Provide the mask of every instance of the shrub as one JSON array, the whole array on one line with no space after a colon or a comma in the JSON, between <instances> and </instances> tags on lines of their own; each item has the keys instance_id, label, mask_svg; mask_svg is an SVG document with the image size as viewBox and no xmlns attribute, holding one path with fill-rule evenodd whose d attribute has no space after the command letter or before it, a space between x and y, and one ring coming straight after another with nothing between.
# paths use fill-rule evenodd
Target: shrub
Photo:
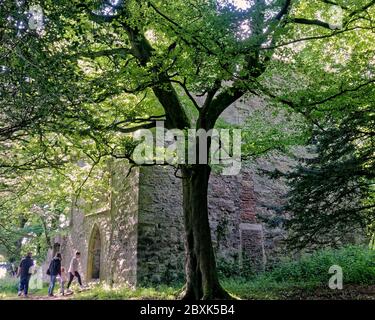
<instances>
[{"instance_id":1,"label":"shrub","mask_svg":"<svg viewBox=\"0 0 375 320\"><path fill-rule=\"evenodd\" d=\"M236 278L251 279L258 273L253 266L249 259L245 258L244 259L241 267L237 256L235 259L227 260L223 258L217 259L217 268L219 277L222 279Z\"/></svg>"},{"instance_id":2,"label":"shrub","mask_svg":"<svg viewBox=\"0 0 375 320\"><path fill-rule=\"evenodd\" d=\"M5 277L0 279L0 293L16 293L17 291L19 280L16 278Z\"/></svg>"},{"instance_id":3,"label":"shrub","mask_svg":"<svg viewBox=\"0 0 375 320\"><path fill-rule=\"evenodd\" d=\"M337 265L341 267L343 271L343 279L346 284L373 284L375 280L375 251L362 246L349 246L339 249L328 249L316 251L312 254L303 256L300 260L285 262L279 265L267 274L267 277L277 282L283 282L287 281L294 282L314 282L326 284L331 276L328 272L329 268L333 265Z\"/></svg>"}]
</instances>

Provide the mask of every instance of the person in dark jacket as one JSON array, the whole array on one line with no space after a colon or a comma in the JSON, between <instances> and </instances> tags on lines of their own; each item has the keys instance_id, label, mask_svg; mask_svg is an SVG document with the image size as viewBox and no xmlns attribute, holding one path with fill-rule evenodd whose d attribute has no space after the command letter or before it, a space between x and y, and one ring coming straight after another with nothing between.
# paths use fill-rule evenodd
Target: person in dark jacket
<instances>
[{"instance_id":1,"label":"person in dark jacket","mask_svg":"<svg viewBox=\"0 0 375 320\"><path fill-rule=\"evenodd\" d=\"M31 276L30 269L34 264L34 262L32 258L32 253L28 252L26 256L21 260L19 267L17 271L17 278L19 275L20 279L18 295L18 296L22 296L22 292L26 298L27 297L30 278Z\"/></svg>"},{"instance_id":2,"label":"person in dark jacket","mask_svg":"<svg viewBox=\"0 0 375 320\"><path fill-rule=\"evenodd\" d=\"M50 283L48 291L48 295L52 297L54 289L57 276L61 276L61 262L62 258L60 253L57 253L56 255L51 262L49 266L48 273L50 276Z\"/></svg>"}]
</instances>

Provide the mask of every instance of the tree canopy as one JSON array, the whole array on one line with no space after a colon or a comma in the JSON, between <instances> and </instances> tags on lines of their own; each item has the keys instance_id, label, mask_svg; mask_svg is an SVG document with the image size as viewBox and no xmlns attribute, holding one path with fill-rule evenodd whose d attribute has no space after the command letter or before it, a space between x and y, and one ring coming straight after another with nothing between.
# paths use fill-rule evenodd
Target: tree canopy
<instances>
[{"instance_id":1,"label":"tree canopy","mask_svg":"<svg viewBox=\"0 0 375 320\"><path fill-rule=\"evenodd\" d=\"M232 1L223 0L153 1L118 0L90 1L7 1L0 1L0 95L0 175L5 189L19 180L27 171L69 165L83 159L92 166L109 157L124 158L131 162L135 143L129 134L141 128L153 128L157 120L164 120L167 128L192 128L208 130L220 125L219 116L235 102L257 96L262 98L270 110L284 110L283 116L298 124L295 128L276 130L273 122L260 125L250 119L243 128L244 154L257 154L276 147L300 143L313 134L318 140L318 170L334 172L332 165L344 164L351 168L346 175L333 174L330 181L318 174L319 186L312 194L315 199L310 213L301 219L313 218L322 208L317 201L329 192L327 182L342 179L344 188L333 192L346 192L352 187L352 170L371 169L374 161L366 159L366 154L373 152L372 117L372 90L374 82L374 37L373 20L375 1L266 0ZM208 222L207 193L210 165L179 165L183 182L184 212L187 255L185 298L227 298L218 281ZM297 194L292 202L298 220L304 205L310 201L311 185L296 185ZM358 177L357 187L372 181L371 175ZM358 197L368 197L370 188ZM368 93L368 101L359 98ZM361 134L364 129L366 134L364 143ZM348 125L353 131L346 134ZM332 204L323 204L323 209ZM271 111L265 117L273 116Z\"/></svg>"}]
</instances>

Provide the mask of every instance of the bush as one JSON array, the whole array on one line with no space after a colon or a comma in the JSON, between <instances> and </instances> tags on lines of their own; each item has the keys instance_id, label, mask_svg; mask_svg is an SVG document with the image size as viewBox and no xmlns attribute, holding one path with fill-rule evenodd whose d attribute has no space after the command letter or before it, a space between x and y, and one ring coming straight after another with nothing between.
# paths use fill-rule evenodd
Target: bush
<instances>
[{"instance_id":1,"label":"bush","mask_svg":"<svg viewBox=\"0 0 375 320\"><path fill-rule=\"evenodd\" d=\"M267 271L260 274L251 268L249 262L243 264L241 269L237 260L231 261L226 261L222 259L218 259L218 271L220 279L233 279L240 278L244 281L251 281L271 283L279 283L283 282L296 283L314 283L327 284L329 279L332 275L328 273L330 267L334 265L340 266L343 270L343 279L345 284L373 284L375 281L375 251L363 246L347 246L340 249L323 249L310 254L306 254L297 260L289 260L275 264L270 271Z\"/></svg>"},{"instance_id":2,"label":"bush","mask_svg":"<svg viewBox=\"0 0 375 320\"><path fill-rule=\"evenodd\" d=\"M331 276L328 272L329 268L334 265L340 266L343 271L343 279L346 284L373 284L375 280L375 251L362 246L350 246L335 250L331 249L320 250L310 255L306 255L297 261L291 261L280 264L267 274L267 277L277 282L283 282L287 281L294 282L313 282L326 284Z\"/></svg>"},{"instance_id":3,"label":"bush","mask_svg":"<svg viewBox=\"0 0 375 320\"><path fill-rule=\"evenodd\" d=\"M222 258L217 260L217 269L219 278L224 279L236 278L251 279L258 273L252 266L252 264L249 259L244 259L241 268L237 257L235 260L226 260Z\"/></svg>"},{"instance_id":4,"label":"bush","mask_svg":"<svg viewBox=\"0 0 375 320\"><path fill-rule=\"evenodd\" d=\"M0 279L0 293L17 293L18 289L19 280L16 278L5 277Z\"/></svg>"},{"instance_id":5,"label":"bush","mask_svg":"<svg viewBox=\"0 0 375 320\"><path fill-rule=\"evenodd\" d=\"M301 258L297 260L292 260L280 263L274 267L271 271L267 271L251 278L237 277L229 277L222 280L223 286L232 294L237 297L244 299L276 299L301 298L301 292L308 296L319 298L319 292L328 293L327 297L336 292L329 289L328 284L329 280L332 275L328 272L331 265L337 265L343 268L343 275L344 289L346 285L373 285L375 282L375 251L362 246L350 246L340 249L330 249L321 250L309 255L305 255ZM355 292L351 298L355 297L357 293Z\"/></svg>"}]
</instances>

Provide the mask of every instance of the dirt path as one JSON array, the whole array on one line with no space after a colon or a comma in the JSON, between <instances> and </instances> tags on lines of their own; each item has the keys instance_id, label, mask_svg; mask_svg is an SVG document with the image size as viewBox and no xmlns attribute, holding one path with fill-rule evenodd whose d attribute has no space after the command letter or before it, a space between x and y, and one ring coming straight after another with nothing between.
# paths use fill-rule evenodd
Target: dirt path
<instances>
[{"instance_id":1,"label":"dirt path","mask_svg":"<svg viewBox=\"0 0 375 320\"><path fill-rule=\"evenodd\" d=\"M72 298L72 295L61 296L59 295L53 297L37 295L30 295L26 298L23 297L19 297L19 300L68 300Z\"/></svg>"},{"instance_id":2,"label":"dirt path","mask_svg":"<svg viewBox=\"0 0 375 320\"><path fill-rule=\"evenodd\" d=\"M285 291L286 292L281 291L276 299L279 300L375 300L375 286L346 285L343 290L331 290L326 288L302 289L298 288ZM40 293L30 294L27 298L14 296L10 297L6 297L3 299L22 300L72 300L77 299L82 291L76 291L75 293L62 296L59 294L53 297L49 297L46 295L41 295ZM142 299L142 297L127 297L126 300L137 299L135 300Z\"/></svg>"},{"instance_id":3,"label":"dirt path","mask_svg":"<svg viewBox=\"0 0 375 320\"><path fill-rule=\"evenodd\" d=\"M74 293L70 293L66 294L63 296L60 294L56 294L52 297L50 297L47 295L43 295L35 293L36 294L31 293L26 298L22 296L16 298L14 299L21 300L68 300L73 299L74 295Z\"/></svg>"},{"instance_id":4,"label":"dirt path","mask_svg":"<svg viewBox=\"0 0 375 320\"><path fill-rule=\"evenodd\" d=\"M81 293L90 290L89 288L85 288L85 289L78 290L66 293L63 297L59 292L55 292L55 294L53 297L49 297L46 292L45 294L40 292L33 292L28 294L28 297L13 295L15 296L6 296L2 298L4 299L19 300L71 300L76 298Z\"/></svg>"}]
</instances>

